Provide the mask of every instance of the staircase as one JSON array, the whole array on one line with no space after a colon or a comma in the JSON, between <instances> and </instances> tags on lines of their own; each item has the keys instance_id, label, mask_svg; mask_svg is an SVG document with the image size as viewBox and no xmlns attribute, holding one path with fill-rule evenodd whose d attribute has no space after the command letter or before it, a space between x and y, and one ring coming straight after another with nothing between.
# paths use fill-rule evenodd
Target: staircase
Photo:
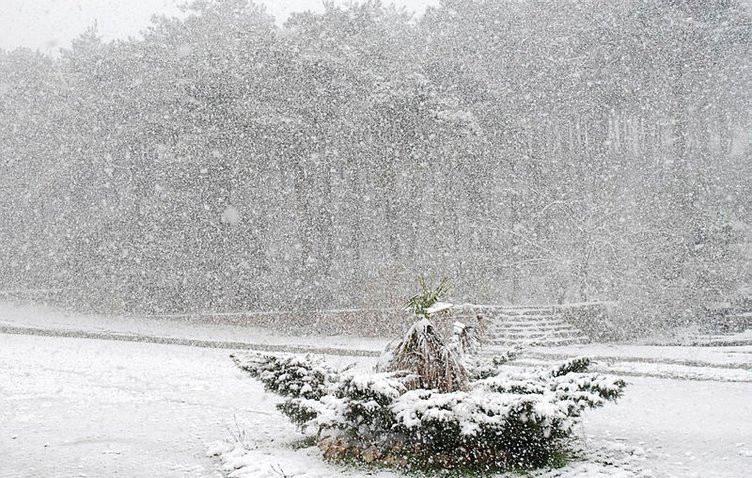
<instances>
[{"instance_id":1,"label":"staircase","mask_svg":"<svg viewBox=\"0 0 752 478\"><path fill-rule=\"evenodd\" d=\"M453 308L452 315L455 320L463 321L463 317L469 324L478 319L485 325L488 344L494 346L508 348L518 345L527 346L557 346L587 343L591 341L588 336L562 319L561 309L554 306L487 306L465 305Z\"/></svg>"}]
</instances>

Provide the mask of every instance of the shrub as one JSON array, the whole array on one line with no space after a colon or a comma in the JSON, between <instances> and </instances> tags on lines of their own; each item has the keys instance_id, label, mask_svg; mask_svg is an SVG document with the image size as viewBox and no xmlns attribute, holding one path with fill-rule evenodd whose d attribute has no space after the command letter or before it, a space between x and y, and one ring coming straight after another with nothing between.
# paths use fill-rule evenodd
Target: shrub
<instances>
[{"instance_id":1,"label":"shrub","mask_svg":"<svg viewBox=\"0 0 752 478\"><path fill-rule=\"evenodd\" d=\"M499 365L496 374L487 378L470 380L467 389L445 392L435 389L409 388L416 378L410 373L388 372L366 374L345 373L340 376L308 360L267 358L242 367L261 380L269 390L278 391L289 398L279 408L296 423L316 431L319 444L328 458L350 458L396 466L455 468L489 470L513 467L531 468L545 465L562 453L583 410L600 406L620 396L625 385L623 381L597 374L585 373L590 361L584 358L571 360L549 369L508 373ZM236 363L247 364L247 360L236 358ZM305 384L317 384L308 389Z\"/></svg>"},{"instance_id":2,"label":"shrub","mask_svg":"<svg viewBox=\"0 0 752 478\"><path fill-rule=\"evenodd\" d=\"M318 416L321 407L320 400L328 393L331 382L338 380L338 373L319 360L315 359L309 355L302 357L294 356L285 358L255 353L248 353L230 356L238 367L260 381L267 390L288 398L282 403L277 405L278 409L297 425L303 427Z\"/></svg>"},{"instance_id":3,"label":"shrub","mask_svg":"<svg viewBox=\"0 0 752 478\"><path fill-rule=\"evenodd\" d=\"M618 398L626 385L622 380L586 372L592 361L586 357L569 360L549 369L509 371L504 365L519 353L518 348L484 362L472 355L477 349L478 337L462 324L456 324L451 342L447 344L430 321L430 308L446 290L445 281L435 290L429 289L422 280L423 293L411 298L416 320L396 347L388 347L374 374L337 372L311 358L283 358L254 354L232 357L239 366L261 381L267 389L288 398L278 408L301 428L314 431L326 458L355 459L395 466L490 471L507 468L533 468L552 463L561 456L582 412Z\"/></svg>"}]
</instances>

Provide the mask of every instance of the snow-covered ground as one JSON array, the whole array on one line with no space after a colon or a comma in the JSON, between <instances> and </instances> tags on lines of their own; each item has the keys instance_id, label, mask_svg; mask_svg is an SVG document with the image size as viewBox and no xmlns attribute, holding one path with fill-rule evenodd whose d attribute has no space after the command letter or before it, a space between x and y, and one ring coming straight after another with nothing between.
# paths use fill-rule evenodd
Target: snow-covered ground
<instances>
[{"instance_id":1,"label":"snow-covered ground","mask_svg":"<svg viewBox=\"0 0 752 478\"><path fill-rule=\"evenodd\" d=\"M616 404L585 414L583 432L586 436L618 441L645 449L647 458L645 466L653 471L654 476L672 478L713 477L740 478L752 476L752 408L749 401L752 396L752 384L723 383L707 381L684 381L647 378L629 378L625 396Z\"/></svg>"},{"instance_id":2,"label":"snow-covered ground","mask_svg":"<svg viewBox=\"0 0 752 478\"><path fill-rule=\"evenodd\" d=\"M275 397L265 393L259 385L235 368L224 349L89 339L0 334L0 477L107 476L150 477L220 477L220 461L206 456L207 450L228 437L241 435L250 449L246 455L239 450L227 456L234 464L246 464L245 477L279 477L281 472L295 477L363 476L363 470L344 470L322 461L316 449L295 450L289 445L301 437L274 408ZM541 477L700 477L747 478L752 467L752 382L715 381L710 374L702 380L680 380L629 375L626 396L618 403L587 414L580 432L594 463L574 463L565 470L535 475ZM546 351L556 357L573 354L646 359L646 367L665 354L666 366L689 360L713 365L693 368L747 373L752 365L752 355L744 346L719 350L654 347L588 345L559 350L537 351L531 361L544 360ZM70 326L84 323L75 318L50 317L45 311L37 311L36 325ZM338 366L356 360L365 368L374 358L338 356L326 356ZM0 309L0 323L23 325L23 316L10 320L7 307ZM181 334L201 334L205 331L184 329ZM286 337L270 334L274 341L284 343ZM308 338L308 344L320 345L319 338ZM151 334L166 332L152 325ZM359 341L352 339L348 346L361 347ZM249 342L261 339L249 334ZM616 467L602 464L614 460ZM626 361L635 366L644 362ZM385 472L379 476L396 476Z\"/></svg>"},{"instance_id":3,"label":"snow-covered ground","mask_svg":"<svg viewBox=\"0 0 752 478\"><path fill-rule=\"evenodd\" d=\"M111 317L71 314L45 307L0 303L0 332L28 333L48 335L83 336L135 341L155 341L159 343L180 343L216 347L296 352L333 353L342 355L377 356L389 340L384 338L313 335L304 336L272 332L264 329L221 323L217 324L197 322L183 319L151 319L135 317ZM728 347L653 346L630 344L587 344L556 347L531 347L516 364L533 365L586 354L598 360L593 370L630 376L642 376L700 380L715 380L737 382L752 382L752 345ZM483 352L491 355L505 351L503 347L486 347Z\"/></svg>"},{"instance_id":4,"label":"snow-covered ground","mask_svg":"<svg viewBox=\"0 0 752 478\"><path fill-rule=\"evenodd\" d=\"M194 321L182 317L154 319L131 316L110 316L74 314L43 306L0 302L0 330L4 327L17 327L71 331L78 330L106 335L127 336L159 337L175 339L238 342L268 346L292 346L354 350L376 356L390 340L385 338L326 335L315 336L286 334L256 327ZM691 365L743 368L752 367L752 345L736 346L706 346L702 347L625 344L587 344L581 345L532 347L528 355L535 358L554 359L576 356L586 353L604 360L617 359L621 361L650 363L655 362Z\"/></svg>"},{"instance_id":5,"label":"snow-covered ground","mask_svg":"<svg viewBox=\"0 0 752 478\"><path fill-rule=\"evenodd\" d=\"M232 425L234 415L274 422L260 389L233 369L224 350L63 338L0 335L0 457L0 476L7 477L196 476L217 476L212 461L204 457L206 443L228 436L227 427Z\"/></svg>"},{"instance_id":6,"label":"snow-covered ground","mask_svg":"<svg viewBox=\"0 0 752 478\"><path fill-rule=\"evenodd\" d=\"M315 346L321 348L339 348L364 350L376 354L382 350L388 341L382 338L357 338L346 336L318 336L312 339L311 335L299 335L272 333L262 328L242 326L225 323L208 323L204 321L195 321L182 317L156 319L130 316L109 316L78 314L69 313L45 306L0 302L0 327L23 327L39 329L78 330L106 334L143 336L144 337L154 336L177 339L236 342L273 346Z\"/></svg>"},{"instance_id":7,"label":"snow-covered ground","mask_svg":"<svg viewBox=\"0 0 752 478\"><path fill-rule=\"evenodd\" d=\"M752 346L717 347L703 346L656 346L625 344L585 344L556 347L535 348L535 355L557 359L586 353L594 357L617 358L623 360L648 362L655 361L688 365L704 365L738 367L742 368L752 365Z\"/></svg>"}]
</instances>

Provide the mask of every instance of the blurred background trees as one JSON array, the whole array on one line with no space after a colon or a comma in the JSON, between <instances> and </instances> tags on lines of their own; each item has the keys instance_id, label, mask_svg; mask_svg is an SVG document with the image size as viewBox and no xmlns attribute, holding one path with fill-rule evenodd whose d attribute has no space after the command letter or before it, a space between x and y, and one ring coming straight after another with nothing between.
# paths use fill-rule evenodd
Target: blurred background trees
<instances>
[{"instance_id":1,"label":"blurred background trees","mask_svg":"<svg viewBox=\"0 0 752 478\"><path fill-rule=\"evenodd\" d=\"M325 12L295 14L280 27L262 9L244 0L193 2L182 19L156 19L140 39L104 43L89 29L56 59L23 49L0 54L0 288L61 288L73 305L100 310L142 312L396 306L418 273L451 276L457 299L481 303L615 300L642 316L674 321L700 316L707 305L741 300L750 283L749 229L752 222L752 102L752 24L749 5L739 1L649 0L546 2L444 0L419 19L376 1L348 7L328 6Z\"/></svg>"}]
</instances>

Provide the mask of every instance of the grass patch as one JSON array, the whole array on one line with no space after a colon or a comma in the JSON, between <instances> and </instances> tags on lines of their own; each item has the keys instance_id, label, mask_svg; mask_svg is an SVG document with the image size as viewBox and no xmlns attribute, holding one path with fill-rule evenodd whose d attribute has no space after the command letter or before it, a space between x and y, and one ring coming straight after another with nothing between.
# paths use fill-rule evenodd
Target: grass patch
<instances>
[{"instance_id":1,"label":"grass patch","mask_svg":"<svg viewBox=\"0 0 752 478\"><path fill-rule=\"evenodd\" d=\"M302 438L289 443L289 448L296 450L308 448L312 447L317 445L317 436L308 436L303 438Z\"/></svg>"}]
</instances>

